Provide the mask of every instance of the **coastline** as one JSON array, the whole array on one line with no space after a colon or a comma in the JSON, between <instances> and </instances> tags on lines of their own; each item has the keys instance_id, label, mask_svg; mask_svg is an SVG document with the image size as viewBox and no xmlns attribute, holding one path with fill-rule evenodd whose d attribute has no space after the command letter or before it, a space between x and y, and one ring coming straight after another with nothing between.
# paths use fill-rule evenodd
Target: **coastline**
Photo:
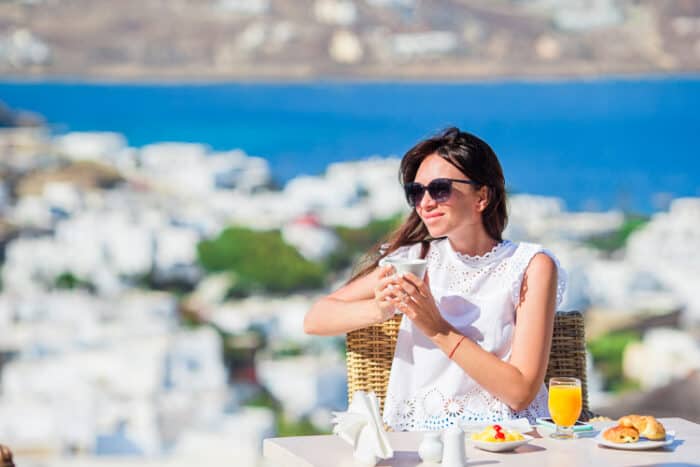
<instances>
[{"instance_id":1,"label":"coastline","mask_svg":"<svg viewBox=\"0 0 700 467\"><path fill-rule=\"evenodd\" d=\"M249 85L274 85L345 84L359 85L368 84L445 85L492 84L526 83L541 84L604 82L608 81L631 82L672 80L683 81L700 80L700 69L699 70L675 71L671 73L658 71L643 72L592 74L548 74L536 75L522 74L471 76L460 78L439 77L435 79L407 76L389 76L319 75L299 77L291 75L275 77L263 76L243 76L231 75L218 78L209 76L200 78L153 75L144 74L127 77L118 77L86 74L82 75L10 75L0 76L0 84L16 85L33 84L100 85L131 86L156 86L160 87L179 86L210 86L234 84Z\"/></svg>"}]
</instances>

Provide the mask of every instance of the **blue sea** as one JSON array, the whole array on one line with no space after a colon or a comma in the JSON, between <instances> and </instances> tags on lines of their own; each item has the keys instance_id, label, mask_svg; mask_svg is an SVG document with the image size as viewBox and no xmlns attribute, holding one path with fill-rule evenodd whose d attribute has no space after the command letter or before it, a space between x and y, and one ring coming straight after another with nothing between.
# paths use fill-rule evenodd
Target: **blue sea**
<instances>
[{"instance_id":1,"label":"blue sea","mask_svg":"<svg viewBox=\"0 0 700 467\"><path fill-rule=\"evenodd\" d=\"M700 196L700 163L697 136L700 131L700 77L609 79L562 81L516 81L473 83L348 83L326 82L296 84L105 84L45 82L0 82L0 99L11 107L42 113L55 132L78 131L115 131L124 134L130 145L137 147L159 141L204 142L216 150L240 148L250 154L266 158L280 184L299 174L320 174L330 162L361 159L371 156L400 156L419 140L451 124L477 134L491 144L501 159L510 191L561 197L569 210L601 210L617 208L645 214L664 207L671 197Z\"/></svg>"}]
</instances>

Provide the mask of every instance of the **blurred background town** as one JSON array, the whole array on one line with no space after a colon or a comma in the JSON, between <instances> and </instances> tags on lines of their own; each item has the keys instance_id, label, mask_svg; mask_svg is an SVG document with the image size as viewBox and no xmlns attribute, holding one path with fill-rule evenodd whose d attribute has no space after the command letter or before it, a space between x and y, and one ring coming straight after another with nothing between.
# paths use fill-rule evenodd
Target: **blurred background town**
<instances>
[{"instance_id":1,"label":"blurred background town","mask_svg":"<svg viewBox=\"0 0 700 467\"><path fill-rule=\"evenodd\" d=\"M107 0L6 0L0 3L0 71L21 76L74 76L113 79L125 78L223 80L244 78L301 79L323 76L338 76L364 79L409 78L467 78L515 75L551 75L566 76L603 73L643 73L663 71L696 71L700 49L700 23L697 0L446 0L432 2L417 0L309 0L287 1L261 0L121 0L117 3Z\"/></svg>"},{"instance_id":2,"label":"blurred background town","mask_svg":"<svg viewBox=\"0 0 700 467\"><path fill-rule=\"evenodd\" d=\"M347 406L343 338L314 338L303 334L303 316L315 299L346 280L361 254L385 237L408 212L397 180L398 158L416 141L450 124L473 131L492 143L503 161L510 192L507 239L540 242L556 253L570 277L562 309L584 310L588 347L588 384L592 410L611 417L639 411L700 421L700 171L695 136L700 125L700 0L120 0L3 0L0 7L0 442L10 446L21 466L259 465L263 437L329 432L331 412Z\"/></svg>"}]
</instances>

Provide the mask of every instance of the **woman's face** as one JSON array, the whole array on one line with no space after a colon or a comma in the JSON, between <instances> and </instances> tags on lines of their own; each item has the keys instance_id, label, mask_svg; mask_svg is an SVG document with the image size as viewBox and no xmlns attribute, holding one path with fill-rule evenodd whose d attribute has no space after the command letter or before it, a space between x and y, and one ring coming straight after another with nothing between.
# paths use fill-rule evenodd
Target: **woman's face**
<instances>
[{"instance_id":1,"label":"woman's face","mask_svg":"<svg viewBox=\"0 0 700 467\"><path fill-rule=\"evenodd\" d=\"M432 237L442 237L454 235L460 235L466 230L470 230L482 223L481 213L485 208L487 203L485 186L477 191L472 185L460 183L452 183L451 195L446 201L439 203L434 200L426 190L420 202L415 206L416 212L423 221ZM448 178L460 180L470 180L467 176L454 166L439 156L434 154L423 160L416 174L415 182L426 186L433 180L439 178Z\"/></svg>"}]
</instances>

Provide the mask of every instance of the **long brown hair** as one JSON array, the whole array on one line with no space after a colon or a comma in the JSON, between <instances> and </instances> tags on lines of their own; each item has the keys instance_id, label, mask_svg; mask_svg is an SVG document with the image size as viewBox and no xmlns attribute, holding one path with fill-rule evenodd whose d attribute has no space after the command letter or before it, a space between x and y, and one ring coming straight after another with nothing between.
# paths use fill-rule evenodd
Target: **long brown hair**
<instances>
[{"instance_id":1,"label":"long brown hair","mask_svg":"<svg viewBox=\"0 0 700 467\"><path fill-rule=\"evenodd\" d=\"M499 161L495 153L487 143L473 134L451 127L432 137L419 142L404 155L400 164L399 181L401 185L414 181L417 171L424 159L431 155L436 154L454 166L471 179L479 183L475 190L485 185L488 189L488 205L482 213L482 221L487 234L496 241L502 241L502 233L507 223L506 193L504 175ZM404 246L432 240L425 225L414 208L404 222L383 242L378 243L361 261L349 282L366 275L376 268L382 258Z\"/></svg>"}]
</instances>

